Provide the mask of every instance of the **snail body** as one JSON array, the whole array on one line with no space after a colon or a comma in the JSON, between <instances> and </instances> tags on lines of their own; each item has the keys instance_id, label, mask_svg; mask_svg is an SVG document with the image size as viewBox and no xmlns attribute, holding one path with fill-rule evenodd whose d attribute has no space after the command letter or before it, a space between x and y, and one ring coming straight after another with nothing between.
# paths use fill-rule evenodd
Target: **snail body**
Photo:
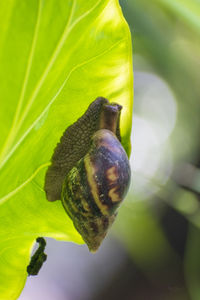
<instances>
[{"instance_id":1,"label":"snail body","mask_svg":"<svg viewBox=\"0 0 200 300\"><path fill-rule=\"evenodd\" d=\"M93 252L97 250L114 220L117 214L117 209L126 195L129 186L131 173L128 158L126 153L120 142L120 135L119 126L121 106L117 104L110 104L106 98L97 98L90 106L86 112L79 120L66 130L52 157L52 164L46 173L45 188L47 199L51 201L61 199L64 208L73 222L75 227L81 235L88 246L89 250ZM65 152L64 142L69 139L69 134L70 128L75 132L78 124L80 131L82 123L88 124L90 132L89 136L81 136L85 141L85 149L80 153L80 150L75 160L71 163L74 152L70 155L69 151ZM96 113L94 122L92 121L94 116L94 109Z\"/></svg>"}]
</instances>

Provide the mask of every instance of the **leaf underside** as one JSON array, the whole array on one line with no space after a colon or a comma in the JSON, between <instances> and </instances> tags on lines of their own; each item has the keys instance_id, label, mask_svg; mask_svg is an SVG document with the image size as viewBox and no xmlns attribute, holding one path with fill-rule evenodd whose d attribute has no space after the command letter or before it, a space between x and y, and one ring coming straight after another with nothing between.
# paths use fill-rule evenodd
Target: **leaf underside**
<instances>
[{"instance_id":1,"label":"leaf underside","mask_svg":"<svg viewBox=\"0 0 200 300\"><path fill-rule=\"evenodd\" d=\"M132 80L131 41L128 27L123 17L117 0L73 0L50 1L40 0L20 1L12 0L0 2L0 124L0 251L0 298L4 300L17 298L23 288L27 275L26 268L29 263L31 250L35 240L39 236L50 237L60 240L82 243L82 239L75 229L71 221L64 211L60 201L51 203L46 200L43 188L45 174L55 147L66 128L80 117L95 98L101 96L108 98L111 102L117 102L123 106L121 122L122 143L128 152L132 107Z\"/></svg>"}]
</instances>

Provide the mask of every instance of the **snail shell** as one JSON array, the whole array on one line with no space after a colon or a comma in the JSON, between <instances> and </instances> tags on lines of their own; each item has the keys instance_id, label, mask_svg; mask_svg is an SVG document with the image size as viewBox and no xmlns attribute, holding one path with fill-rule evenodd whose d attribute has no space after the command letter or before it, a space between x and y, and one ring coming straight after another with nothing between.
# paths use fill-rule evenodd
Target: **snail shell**
<instances>
[{"instance_id":1,"label":"snail shell","mask_svg":"<svg viewBox=\"0 0 200 300\"><path fill-rule=\"evenodd\" d=\"M93 135L91 147L89 151L82 159L78 161L77 165L71 169L64 182L61 198L65 209L73 221L75 226L82 236L91 251L96 251L104 238L108 229L115 219L117 208L126 195L129 186L130 178L130 170L128 158L122 146L116 137L111 131L104 129L98 131Z\"/></svg>"},{"instance_id":2,"label":"snail shell","mask_svg":"<svg viewBox=\"0 0 200 300\"><path fill-rule=\"evenodd\" d=\"M83 116L66 130L60 142L57 146L52 157L52 164L47 171L45 181L45 189L48 201L61 200L67 213L72 220L76 228L88 246L89 250L93 252L97 250L114 220L117 213L116 211L126 194L129 186L131 173L128 158L125 151L120 142L120 132L119 127L121 106L115 103L109 103L106 98L98 97L90 106Z\"/></svg>"}]
</instances>

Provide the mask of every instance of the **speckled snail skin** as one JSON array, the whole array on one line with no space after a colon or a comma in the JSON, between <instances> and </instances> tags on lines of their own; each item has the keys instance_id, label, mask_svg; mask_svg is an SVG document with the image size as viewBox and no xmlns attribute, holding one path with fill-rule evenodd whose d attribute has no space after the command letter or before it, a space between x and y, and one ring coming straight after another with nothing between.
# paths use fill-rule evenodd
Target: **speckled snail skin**
<instances>
[{"instance_id":1,"label":"speckled snail skin","mask_svg":"<svg viewBox=\"0 0 200 300\"><path fill-rule=\"evenodd\" d=\"M130 180L130 167L127 155L120 142L120 131L119 127L121 106L115 103L111 103L103 97L99 97L91 104L83 116L79 119L65 131L61 139L54 152L51 165L47 171L45 181L45 189L48 201L61 200L67 213L72 220L76 228L88 246L90 251L95 252L99 247L112 223L117 215L116 211L128 191Z\"/></svg>"}]
</instances>

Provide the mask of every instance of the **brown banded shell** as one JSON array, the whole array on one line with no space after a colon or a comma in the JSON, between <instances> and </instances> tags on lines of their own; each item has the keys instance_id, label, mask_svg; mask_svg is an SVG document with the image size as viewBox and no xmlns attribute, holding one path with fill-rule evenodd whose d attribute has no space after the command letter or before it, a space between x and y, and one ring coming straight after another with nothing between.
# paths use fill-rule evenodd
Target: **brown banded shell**
<instances>
[{"instance_id":1,"label":"brown banded shell","mask_svg":"<svg viewBox=\"0 0 200 300\"><path fill-rule=\"evenodd\" d=\"M115 219L116 214L116 210L127 193L130 181L130 168L128 158L121 144L114 134L108 130L103 129L98 131L93 135L91 147L89 151L82 159L78 161L77 165L73 167L66 177L63 185L62 198L63 205L68 214L72 219L76 228L82 236L91 251L96 251L100 245L106 234L108 229Z\"/></svg>"},{"instance_id":2,"label":"brown banded shell","mask_svg":"<svg viewBox=\"0 0 200 300\"><path fill-rule=\"evenodd\" d=\"M120 114L122 107L115 103L111 103L103 97L99 97L92 103L82 117L73 124L67 128L55 150L51 160L52 164L47 171L45 179L45 190L48 201L62 200L63 205L67 213L72 220L75 226L87 244L90 251L96 251L100 245L115 218L117 209L127 192L130 180L130 168L128 159L125 151L120 142Z\"/></svg>"}]
</instances>

